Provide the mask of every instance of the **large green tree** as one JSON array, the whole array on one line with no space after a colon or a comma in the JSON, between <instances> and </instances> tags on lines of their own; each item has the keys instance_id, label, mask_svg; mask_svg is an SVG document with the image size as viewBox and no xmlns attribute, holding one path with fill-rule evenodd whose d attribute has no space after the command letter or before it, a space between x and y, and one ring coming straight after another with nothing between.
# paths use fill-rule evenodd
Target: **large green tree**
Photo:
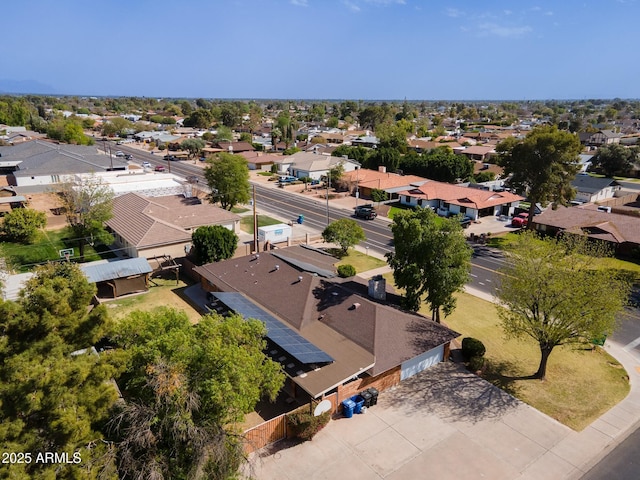
<instances>
[{"instance_id":1,"label":"large green tree","mask_svg":"<svg viewBox=\"0 0 640 480\"><path fill-rule=\"evenodd\" d=\"M68 224L74 236L74 240L78 243L80 259L84 260L85 244L96 241L109 246L113 241L113 237L106 229L105 222L113 217L113 200L114 194L111 188L98 177L92 175L85 177L75 177L66 181L60 185L61 198Z\"/></svg>"},{"instance_id":2,"label":"large green tree","mask_svg":"<svg viewBox=\"0 0 640 480\"><path fill-rule=\"evenodd\" d=\"M0 228L0 233L11 240L21 242L32 242L39 229L45 227L47 222L45 213L37 210L26 208L18 208L12 210L3 217L3 222Z\"/></svg>"},{"instance_id":3,"label":"large green tree","mask_svg":"<svg viewBox=\"0 0 640 480\"><path fill-rule=\"evenodd\" d=\"M206 143L203 139L199 138L193 138L185 140L181 143L181 148L189 152L189 157L192 158L199 156L203 149L206 145Z\"/></svg>"},{"instance_id":4,"label":"large green tree","mask_svg":"<svg viewBox=\"0 0 640 480\"><path fill-rule=\"evenodd\" d=\"M557 205L567 205L575 196L575 191L571 183L579 169L578 156L582 148L578 136L569 132L558 130L557 126L542 126L534 128L521 142L512 137L500 143L495 149L499 154L499 162L504 167L506 175L511 175L509 182L511 186L526 195L530 204L528 223L527 228L531 228L537 202L544 206L550 203Z\"/></svg>"},{"instance_id":5,"label":"large green tree","mask_svg":"<svg viewBox=\"0 0 640 480\"><path fill-rule=\"evenodd\" d=\"M196 229L192 234L193 252L197 263L201 265L205 263L215 262L233 257L238 245L238 237L234 232L223 226L219 225L212 225L210 226L203 226Z\"/></svg>"},{"instance_id":6,"label":"large green tree","mask_svg":"<svg viewBox=\"0 0 640 480\"><path fill-rule=\"evenodd\" d=\"M472 250L467 243L457 216L446 219L439 218L430 208L419 208L412 211L401 212L395 215L391 227L394 239L395 251L387 254L388 263L393 270L393 275L396 286L404 290L403 305L410 310L417 311L424 300L430 306L433 320L439 323L441 308L447 316L455 309L456 304L455 293L461 291L468 280Z\"/></svg>"},{"instance_id":7,"label":"large green tree","mask_svg":"<svg viewBox=\"0 0 640 480\"><path fill-rule=\"evenodd\" d=\"M211 203L220 203L222 208L230 210L237 204L246 203L250 200L250 195L249 172L247 162L242 156L226 153L221 153L208 159L204 174L211 191L208 198Z\"/></svg>"},{"instance_id":8,"label":"large green tree","mask_svg":"<svg viewBox=\"0 0 640 480\"><path fill-rule=\"evenodd\" d=\"M284 383L284 374L280 365L265 357L265 326L261 321L243 318L237 314L228 316L210 315L203 317L197 325L192 325L184 313L164 308L150 312L134 312L118 325L114 341L126 359L127 368L119 381L128 400L127 405L111 424L120 452L119 468L122 475L144 474L143 478L230 478L242 457L242 448L234 425L243 421L244 415L252 410L261 398L274 399Z\"/></svg>"},{"instance_id":9,"label":"large green tree","mask_svg":"<svg viewBox=\"0 0 640 480\"><path fill-rule=\"evenodd\" d=\"M109 474L110 449L100 432L102 425L107 421L110 407L117 401L117 392L110 380L116 371L107 355L99 355L88 349L110 329L105 306L92 306L91 302L96 287L89 283L79 267L72 263L64 262L39 267L27 283L18 301L0 301L0 420L0 442L4 451L32 452L32 463L10 465L8 472L12 478L45 478L78 479L115 478ZM38 452L67 452L72 462L77 452L79 463L46 463L36 461Z\"/></svg>"},{"instance_id":10,"label":"large green tree","mask_svg":"<svg viewBox=\"0 0 640 480\"><path fill-rule=\"evenodd\" d=\"M341 246L343 254L347 253L349 248L354 246L360 242L366 240L366 237L363 229L355 220L347 218L343 218L330 223L322 233L323 241L331 243L335 243Z\"/></svg>"},{"instance_id":11,"label":"large green tree","mask_svg":"<svg viewBox=\"0 0 640 480\"><path fill-rule=\"evenodd\" d=\"M594 268L594 257L602 256L605 252L600 245L589 243L584 237L568 236L560 240L552 239L541 240L532 232L524 232L507 249L508 258L497 293L500 304L497 309L505 331L509 336L520 338L531 338L538 344L541 354L540 363L534 378L545 379L549 357L555 347L567 344L588 344L590 340L603 338L612 333L616 322L615 315L622 310L627 301L630 289L627 281L613 271Z\"/></svg>"},{"instance_id":12,"label":"large green tree","mask_svg":"<svg viewBox=\"0 0 640 480\"><path fill-rule=\"evenodd\" d=\"M638 147L630 148L617 144L603 146L599 148L596 154L592 159L590 169L603 174L607 177L612 177L616 175L628 175L633 167L637 165L640 158Z\"/></svg>"}]
</instances>

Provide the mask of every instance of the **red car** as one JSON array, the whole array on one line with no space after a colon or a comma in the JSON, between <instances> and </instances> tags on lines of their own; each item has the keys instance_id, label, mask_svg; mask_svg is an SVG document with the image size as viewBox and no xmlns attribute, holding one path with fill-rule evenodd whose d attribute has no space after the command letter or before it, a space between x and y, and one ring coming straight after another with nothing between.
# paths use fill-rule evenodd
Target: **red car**
<instances>
[{"instance_id":1,"label":"red car","mask_svg":"<svg viewBox=\"0 0 640 480\"><path fill-rule=\"evenodd\" d=\"M528 221L529 214L527 213L521 213L517 215L512 219L511 226L520 228L526 225Z\"/></svg>"},{"instance_id":2,"label":"red car","mask_svg":"<svg viewBox=\"0 0 640 480\"><path fill-rule=\"evenodd\" d=\"M154 170L158 172L163 172L165 171L165 167L162 165L157 165Z\"/></svg>"}]
</instances>

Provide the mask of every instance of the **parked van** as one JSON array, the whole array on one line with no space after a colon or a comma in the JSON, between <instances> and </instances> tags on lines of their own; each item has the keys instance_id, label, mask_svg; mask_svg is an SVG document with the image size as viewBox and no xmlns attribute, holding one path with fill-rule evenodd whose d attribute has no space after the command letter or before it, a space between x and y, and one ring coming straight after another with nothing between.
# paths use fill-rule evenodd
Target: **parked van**
<instances>
[{"instance_id":1,"label":"parked van","mask_svg":"<svg viewBox=\"0 0 640 480\"><path fill-rule=\"evenodd\" d=\"M298 180L298 178L293 176L284 175L280 175L277 180L281 183L290 183Z\"/></svg>"}]
</instances>

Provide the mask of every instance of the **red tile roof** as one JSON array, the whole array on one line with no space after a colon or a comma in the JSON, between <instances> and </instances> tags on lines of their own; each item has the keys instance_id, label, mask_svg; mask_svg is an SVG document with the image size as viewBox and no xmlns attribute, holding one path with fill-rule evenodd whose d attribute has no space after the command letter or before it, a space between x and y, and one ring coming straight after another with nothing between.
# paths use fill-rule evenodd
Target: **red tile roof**
<instances>
[{"instance_id":1,"label":"red tile roof","mask_svg":"<svg viewBox=\"0 0 640 480\"><path fill-rule=\"evenodd\" d=\"M441 200L453 204L469 208L480 209L525 200L521 196L513 194L509 192L498 192L459 186L441 182L429 181L422 185L413 189L397 193L419 199L432 200Z\"/></svg>"}]
</instances>

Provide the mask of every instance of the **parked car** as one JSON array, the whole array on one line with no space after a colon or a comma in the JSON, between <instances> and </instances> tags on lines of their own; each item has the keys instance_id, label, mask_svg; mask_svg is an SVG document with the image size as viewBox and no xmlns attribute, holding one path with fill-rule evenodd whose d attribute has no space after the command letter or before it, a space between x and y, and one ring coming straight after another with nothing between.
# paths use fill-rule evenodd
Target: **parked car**
<instances>
[{"instance_id":1,"label":"parked car","mask_svg":"<svg viewBox=\"0 0 640 480\"><path fill-rule=\"evenodd\" d=\"M364 219L368 220L372 220L377 217L377 213L374 208L372 204L365 204L354 208L354 213L355 217Z\"/></svg>"},{"instance_id":2,"label":"parked car","mask_svg":"<svg viewBox=\"0 0 640 480\"><path fill-rule=\"evenodd\" d=\"M163 172L165 171L165 167L162 165L158 165L153 169L157 172Z\"/></svg>"},{"instance_id":3,"label":"parked car","mask_svg":"<svg viewBox=\"0 0 640 480\"><path fill-rule=\"evenodd\" d=\"M460 218L460 224L464 230L465 229L468 228L472 222L472 219L468 217L465 216Z\"/></svg>"},{"instance_id":4,"label":"parked car","mask_svg":"<svg viewBox=\"0 0 640 480\"><path fill-rule=\"evenodd\" d=\"M524 212L519 214L514 217L513 218L511 222L511 226L515 227L520 228L526 225L528 221L529 214Z\"/></svg>"}]
</instances>

